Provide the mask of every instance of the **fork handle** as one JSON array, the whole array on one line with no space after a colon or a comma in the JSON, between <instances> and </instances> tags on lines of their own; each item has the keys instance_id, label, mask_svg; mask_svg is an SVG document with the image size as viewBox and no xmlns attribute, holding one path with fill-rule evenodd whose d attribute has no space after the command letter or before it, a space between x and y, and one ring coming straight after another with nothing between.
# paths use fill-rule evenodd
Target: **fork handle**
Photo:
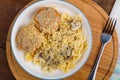
<instances>
[{"instance_id":1,"label":"fork handle","mask_svg":"<svg viewBox=\"0 0 120 80\"><path fill-rule=\"evenodd\" d=\"M105 45L106 44L102 43L100 51L97 58L95 62L95 65L94 65L92 70L88 78L88 80L95 80L98 67L98 66L100 62L101 58Z\"/></svg>"}]
</instances>

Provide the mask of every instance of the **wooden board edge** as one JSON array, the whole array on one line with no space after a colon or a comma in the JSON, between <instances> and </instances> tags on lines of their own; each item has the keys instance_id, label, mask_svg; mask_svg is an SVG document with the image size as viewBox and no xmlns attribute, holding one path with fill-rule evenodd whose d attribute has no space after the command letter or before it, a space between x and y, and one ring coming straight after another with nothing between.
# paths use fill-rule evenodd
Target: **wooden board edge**
<instances>
[{"instance_id":1,"label":"wooden board edge","mask_svg":"<svg viewBox=\"0 0 120 80\"><path fill-rule=\"evenodd\" d=\"M8 33L8 36L7 36L7 41L6 41L6 49L9 47L10 48L10 46L9 46L10 45L9 42L10 42L10 38L9 38L10 37L11 29L13 28L11 27L13 25L13 23L15 21L17 16L21 13L21 11L23 11L26 8L33 3L39 0L34 0L27 4L22 10L19 11L19 12L13 21L11 25ZM101 14L104 13L104 15L107 15L106 12L99 6L98 7L94 7L99 10L98 7L100 7L102 12L101 12ZM88 1L92 2L92 4L91 4L93 7L94 5L98 5L96 3L91 0ZM115 67L115 65L114 65L116 63L117 60L114 60L112 66ZM112 74L113 71L112 72L113 68L110 69L111 72L108 73L109 75ZM16 76L16 74L14 73L15 71L10 70L12 71L14 76ZM104 16L105 20L107 20L108 15L107 17L106 16ZM8 52L9 50L6 50L7 53L10 53ZM115 49L115 51L118 51L118 49ZM11 63L9 63L9 61L8 62L9 63L9 66L12 66L10 65ZM115 43L115 46L117 45L117 43ZM9 60L8 56L7 56L7 59ZM117 41L115 38L115 42ZM10 68L12 68L10 67ZM17 77L16 78L17 79ZM105 78L107 80L106 78ZM87 1L86 1L87 2ZM100 12L100 11L99 12ZM9 44L9 45L8 45ZM116 58L116 57L115 57Z\"/></svg>"},{"instance_id":2,"label":"wooden board edge","mask_svg":"<svg viewBox=\"0 0 120 80\"><path fill-rule=\"evenodd\" d=\"M12 66L12 61L11 62L8 60L12 60L13 56L12 57L12 53L11 56L9 51L11 51L10 39L12 28L13 25L17 18L23 10L27 8L28 6L37 1L39 0L33 0L31 1L20 10L13 20L10 26L7 37L6 42L6 51L7 55L6 53L7 57L8 64L12 73L16 79L16 80L20 80L20 77L18 75L16 70L12 69L14 66L13 64Z\"/></svg>"}]
</instances>

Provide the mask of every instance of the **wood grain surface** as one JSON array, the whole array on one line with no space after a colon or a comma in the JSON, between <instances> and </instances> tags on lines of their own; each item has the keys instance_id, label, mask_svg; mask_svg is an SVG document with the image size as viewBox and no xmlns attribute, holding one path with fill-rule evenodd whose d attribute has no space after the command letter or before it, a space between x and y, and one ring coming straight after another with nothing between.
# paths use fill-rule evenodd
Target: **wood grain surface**
<instances>
[{"instance_id":1,"label":"wood grain surface","mask_svg":"<svg viewBox=\"0 0 120 80\"><path fill-rule=\"evenodd\" d=\"M32 0L0 0L0 64L1 62L0 67L0 80L15 80L15 79L12 74L8 66L8 65L6 57L6 39L8 31L8 30L13 19L15 17L19 10L21 10L27 3L31 1ZM109 14L110 11L112 7L114 0L92 0L95 1L97 3Z\"/></svg>"},{"instance_id":2,"label":"wood grain surface","mask_svg":"<svg viewBox=\"0 0 120 80\"><path fill-rule=\"evenodd\" d=\"M91 54L88 60L84 66L83 66L81 70L78 71L78 72L71 76L65 79L66 80L73 80L73 79L77 80L81 79L79 80L87 80L87 78L94 64L96 58L99 52L101 42L100 41L101 32L102 32L104 26L108 16L97 4L91 1L87 1L81 0L80 1L76 0L66 0L69 2L73 4L82 10L83 12L86 16L90 23L92 29L93 41L93 45ZM103 54L100 64L98 69L97 76L96 80L101 80L103 79L108 80L110 77L114 69L116 62L118 54L117 55L118 51L118 48L117 43L118 45L117 37L118 36L114 33L113 37L111 41L106 47ZM27 80L25 79L34 80L38 80L38 79L26 73L18 64L14 58L11 54L12 54L10 47L10 36L8 36L7 41L7 46L6 48L8 60L10 67L13 73L17 80ZM13 26L9 27L12 28L12 27ZM92 15L89 14L91 13ZM114 53L114 57L113 55ZM81 5L83 6L80 6Z\"/></svg>"}]
</instances>

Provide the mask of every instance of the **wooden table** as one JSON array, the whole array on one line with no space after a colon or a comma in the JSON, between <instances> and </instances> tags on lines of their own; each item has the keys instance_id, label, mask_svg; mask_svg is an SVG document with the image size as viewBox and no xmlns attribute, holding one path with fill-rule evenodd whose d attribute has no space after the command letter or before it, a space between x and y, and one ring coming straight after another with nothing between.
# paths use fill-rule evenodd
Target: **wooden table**
<instances>
[{"instance_id":1,"label":"wooden table","mask_svg":"<svg viewBox=\"0 0 120 80\"><path fill-rule=\"evenodd\" d=\"M12 21L20 9L24 8L22 7L24 6L29 2L32 0L0 0L0 80L15 80L15 79L10 70L8 64L6 56L6 39L9 28ZM97 3L109 14L112 8L113 4L115 0L92 0L95 1Z\"/></svg>"}]
</instances>

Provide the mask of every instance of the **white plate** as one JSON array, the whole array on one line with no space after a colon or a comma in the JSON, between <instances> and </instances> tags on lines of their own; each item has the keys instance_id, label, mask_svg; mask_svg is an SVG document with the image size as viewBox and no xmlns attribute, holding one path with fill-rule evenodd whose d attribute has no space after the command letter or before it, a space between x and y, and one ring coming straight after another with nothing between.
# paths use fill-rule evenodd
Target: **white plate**
<instances>
[{"instance_id":1,"label":"white plate","mask_svg":"<svg viewBox=\"0 0 120 80\"><path fill-rule=\"evenodd\" d=\"M64 1L52 0L48 0L44 1L39 1L32 4L21 12L16 19L16 20L13 25L13 28L11 34L11 45L13 53L13 54L15 58L19 64L25 71L34 76L39 78L46 79L59 79L67 77L71 75L77 71L84 65L88 58L89 57L92 46L92 36L90 27L89 23L86 18L80 10L71 4ZM82 58L79 62L80 63L76 64L76 68L73 68L69 73L65 73L61 71L58 70L54 73L50 73L44 74L39 66L34 65L32 62L26 62L24 59L24 53L17 48L16 45L15 39L18 31L20 27L22 27L24 25L28 24L34 14L40 7L53 7L59 11L61 13L67 12L71 14L70 15L74 16L79 15L82 17L82 23L85 34L87 38L88 44L88 48L86 52L84 54Z\"/></svg>"}]
</instances>

